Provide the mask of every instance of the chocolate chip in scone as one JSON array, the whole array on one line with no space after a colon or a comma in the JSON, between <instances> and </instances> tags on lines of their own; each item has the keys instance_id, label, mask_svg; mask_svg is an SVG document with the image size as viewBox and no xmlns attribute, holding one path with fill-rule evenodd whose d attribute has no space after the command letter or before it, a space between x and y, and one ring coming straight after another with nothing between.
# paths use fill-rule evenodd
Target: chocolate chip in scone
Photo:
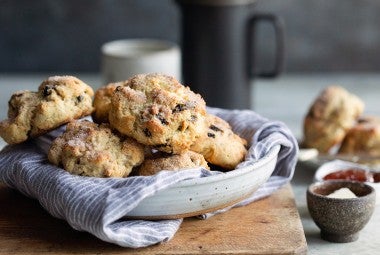
<instances>
[{"instance_id":1,"label":"chocolate chip in scone","mask_svg":"<svg viewBox=\"0 0 380 255\"><path fill-rule=\"evenodd\" d=\"M156 116L160 121L163 125L167 125L170 123L160 114L156 114Z\"/></svg>"},{"instance_id":2,"label":"chocolate chip in scone","mask_svg":"<svg viewBox=\"0 0 380 255\"><path fill-rule=\"evenodd\" d=\"M183 111L187 109L186 104L177 104L173 110L172 109L172 113L175 113Z\"/></svg>"},{"instance_id":3,"label":"chocolate chip in scone","mask_svg":"<svg viewBox=\"0 0 380 255\"><path fill-rule=\"evenodd\" d=\"M190 109L194 109L196 105L196 103L192 101L189 101L185 103L180 103L176 105L174 109L173 108L172 113L176 113L186 110Z\"/></svg>"},{"instance_id":4,"label":"chocolate chip in scone","mask_svg":"<svg viewBox=\"0 0 380 255\"><path fill-rule=\"evenodd\" d=\"M214 125L210 125L209 128L214 131L219 132L223 132L223 130Z\"/></svg>"},{"instance_id":5,"label":"chocolate chip in scone","mask_svg":"<svg viewBox=\"0 0 380 255\"><path fill-rule=\"evenodd\" d=\"M211 133L207 133L207 136L211 138L215 138L215 134Z\"/></svg>"},{"instance_id":6,"label":"chocolate chip in scone","mask_svg":"<svg viewBox=\"0 0 380 255\"><path fill-rule=\"evenodd\" d=\"M52 89L54 89L54 85L46 85L43 90L43 96L46 97L52 94Z\"/></svg>"},{"instance_id":7,"label":"chocolate chip in scone","mask_svg":"<svg viewBox=\"0 0 380 255\"><path fill-rule=\"evenodd\" d=\"M152 135L148 128L145 128L143 131L145 136L148 137L152 137Z\"/></svg>"},{"instance_id":8,"label":"chocolate chip in scone","mask_svg":"<svg viewBox=\"0 0 380 255\"><path fill-rule=\"evenodd\" d=\"M79 103L84 99L83 95L80 95L76 97L78 103Z\"/></svg>"}]
</instances>

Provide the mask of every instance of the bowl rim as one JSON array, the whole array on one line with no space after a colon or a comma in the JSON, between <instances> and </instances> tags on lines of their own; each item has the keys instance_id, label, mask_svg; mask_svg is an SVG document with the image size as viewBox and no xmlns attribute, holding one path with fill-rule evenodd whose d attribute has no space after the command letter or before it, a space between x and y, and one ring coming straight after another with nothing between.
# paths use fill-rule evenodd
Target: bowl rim
<instances>
[{"instance_id":1,"label":"bowl rim","mask_svg":"<svg viewBox=\"0 0 380 255\"><path fill-rule=\"evenodd\" d=\"M353 168L365 171L366 172L375 173L379 173L379 171L368 166L353 162L347 161L345 161L337 159L338 160L334 160L323 163L320 167L318 167L314 174L313 181L315 182L328 181L323 179L325 176L331 173L350 168ZM372 182L368 182L366 181L361 183L366 183L372 185L380 184L380 183Z\"/></svg>"},{"instance_id":2,"label":"bowl rim","mask_svg":"<svg viewBox=\"0 0 380 255\"><path fill-rule=\"evenodd\" d=\"M367 182L354 181L348 180L324 180L322 181L318 181L313 183L309 185L307 189L307 193L313 196L321 198L324 198L328 200L337 200L342 201L363 199L370 196L373 196L376 192L375 188L367 183ZM323 195L313 192L312 189L318 186L328 185L335 183L344 183L354 185L364 186L371 191L367 194L363 196L359 196L354 198L345 199L340 198L328 197L327 195Z\"/></svg>"},{"instance_id":3,"label":"bowl rim","mask_svg":"<svg viewBox=\"0 0 380 255\"><path fill-rule=\"evenodd\" d=\"M184 187L196 185L200 185L207 184L220 181L227 178L234 178L243 175L260 167L266 164L279 154L281 145L274 145L269 151L266 155L250 164L243 167L232 170L224 173L213 175L202 178L190 179L181 181L171 187L175 188L180 187Z\"/></svg>"}]
</instances>

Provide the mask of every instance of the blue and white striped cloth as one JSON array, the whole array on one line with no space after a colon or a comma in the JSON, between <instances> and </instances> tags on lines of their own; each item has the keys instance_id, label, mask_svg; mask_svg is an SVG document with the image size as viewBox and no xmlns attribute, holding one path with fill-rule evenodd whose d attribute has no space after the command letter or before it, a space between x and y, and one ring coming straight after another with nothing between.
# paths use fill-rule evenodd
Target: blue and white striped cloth
<instances>
[{"instance_id":1,"label":"blue and white striped cloth","mask_svg":"<svg viewBox=\"0 0 380 255\"><path fill-rule=\"evenodd\" d=\"M135 248L147 246L166 241L172 238L182 223L182 219L176 220L147 221L143 220L129 220L122 217L138 205L143 199L184 179L201 178L215 173L200 168L183 171L163 171L154 176L146 177L114 178L96 178L76 176L69 173L48 163L46 152L47 146L41 146L63 131L57 130L36 140L17 145L7 146L0 153L0 181L28 196L37 199L44 208L53 216L67 221L74 229L91 233L102 240L122 246ZM249 150L249 154L244 162L239 165L239 168L256 161L264 156L274 146L278 144L282 145L276 167L268 182L263 185L250 197L234 206L242 206L269 195L289 181L293 175L297 158L298 148L296 140L289 130L283 123L276 121L270 121L249 110L236 110L232 111L213 108L208 108L209 112L221 117L230 123L234 131L249 141L252 145ZM216 212L203 215L204 218L226 211L230 208Z\"/></svg>"}]
</instances>

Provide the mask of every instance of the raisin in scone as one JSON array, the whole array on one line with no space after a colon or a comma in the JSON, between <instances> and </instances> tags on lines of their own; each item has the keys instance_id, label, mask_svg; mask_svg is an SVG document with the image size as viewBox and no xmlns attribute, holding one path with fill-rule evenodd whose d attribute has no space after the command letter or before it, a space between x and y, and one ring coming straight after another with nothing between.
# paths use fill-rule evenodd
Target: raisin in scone
<instances>
[{"instance_id":1,"label":"raisin in scone","mask_svg":"<svg viewBox=\"0 0 380 255\"><path fill-rule=\"evenodd\" d=\"M107 124L103 124L99 125L95 123L86 120L82 121L78 121L69 122L65 132L54 140L49 151L48 156L49 161L54 165L61 166L67 171L73 174L85 176L100 177L124 177L128 176L134 167L142 163L144 159L144 146L132 139L127 137L121 137L113 133Z\"/></svg>"},{"instance_id":2,"label":"raisin in scone","mask_svg":"<svg viewBox=\"0 0 380 255\"><path fill-rule=\"evenodd\" d=\"M146 159L144 161L140 166L137 171L136 175L146 176L153 175L163 170L178 170L198 167L202 167L206 169L209 169L208 165L206 161L202 155L192 151L186 151L180 154L169 154L161 152L155 153L152 158Z\"/></svg>"},{"instance_id":3,"label":"raisin in scone","mask_svg":"<svg viewBox=\"0 0 380 255\"><path fill-rule=\"evenodd\" d=\"M235 169L238 164L243 161L247 153L247 149L246 148L247 142L232 131L231 127L227 122L220 118L210 114L208 114L204 122L205 127L202 134L189 149L203 155L207 161L213 164L229 170Z\"/></svg>"},{"instance_id":4,"label":"raisin in scone","mask_svg":"<svg viewBox=\"0 0 380 255\"><path fill-rule=\"evenodd\" d=\"M319 152L327 153L336 145L341 143L349 129L353 127L357 120L364 110L364 102L355 95L350 93L340 86L330 86L324 89L311 106L304 120L304 146L310 148L316 148Z\"/></svg>"},{"instance_id":5,"label":"raisin in scone","mask_svg":"<svg viewBox=\"0 0 380 255\"><path fill-rule=\"evenodd\" d=\"M125 82L119 82L117 83L111 83L96 90L93 103L94 109L92 116L93 121L100 124L101 123L108 123L108 117L111 105L111 98L117 86L125 86Z\"/></svg>"},{"instance_id":6,"label":"raisin in scone","mask_svg":"<svg viewBox=\"0 0 380 255\"><path fill-rule=\"evenodd\" d=\"M92 110L92 100L93 92L92 88L77 78L70 76L55 76L49 78L41 83L37 92L27 91L19 91L12 95L9 101L8 118L0 123L0 135L7 143L12 144L20 143L32 137L36 137L52 130L72 120L80 118L91 114Z\"/></svg>"},{"instance_id":7,"label":"raisin in scone","mask_svg":"<svg viewBox=\"0 0 380 255\"><path fill-rule=\"evenodd\" d=\"M201 132L201 123L205 117L206 111L205 103L202 97L181 84L173 77L160 74L142 74L135 76L128 80L126 86L118 86L112 96L111 101L111 107L109 117L110 125L121 133L132 137L142 144L149 145L163 152L178 154L189 149Z\"/></svg>"}]
</instances>

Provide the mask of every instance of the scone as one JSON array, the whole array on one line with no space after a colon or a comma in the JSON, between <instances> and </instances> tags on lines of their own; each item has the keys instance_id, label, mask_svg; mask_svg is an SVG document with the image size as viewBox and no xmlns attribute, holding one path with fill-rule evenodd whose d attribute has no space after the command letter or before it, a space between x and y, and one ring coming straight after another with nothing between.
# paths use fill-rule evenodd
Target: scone
<instances>
[{"instance_id":1,"label":"scone","mask_svg":"<svg viewBox=\"0 0 380 255\"><path fill-rule=\"evenodd\" d=\"M371 118L364 118L360 119L358 123L354 127L349 130L344 139L339 149L338 153L349 154L356 154L358 155L363 154L371 156L380 157L380 120L375 118L369 117Z\"/></svg>"},{"instance_id":2,"label":"scone","mask_svg":"<svg viewBox=\"0 0 380 255\"><path fill-rule=\"evenodd\" d=\"M151 159L145 159L137 171L137 175L146 176L153 175L163 170L177 170L189 168L202 167L206 169L209 169L208 165L206 161L203 156L197 153L190 151L186 151L180 154L169 154L161 152L155 153Z\"/></svg>"},{"instance_id":3,"label":"scone","mask_svg":"<svg viewBox=\"0 0 380 255\"><path fill-rule=\"evenodd\" d=\"M117 83L111 83L96 90L93 103L94 109L92 116L93 121L100 124L103 123L108 123L108 117L111 105L111 98L113 93L118 86L124 86L126 82L119 82Z\"/></svg>"},{"instance_id":4,"label":"scone","mask_svg":"<svg viewBox=\"0 0 380 255\"><path fill-rule=\"evenodd\" d=\"M304 146L310 148L314 148L323 153L327 153L336 145L341 143L349 129L353 127L357 119L362 113L364 109L364 103L357 96L350 93L343 88L338 86L330 86L324 89L311 106L304 120Z\"/></svg>"},{"instance_id":5,"label":"scone","mask_svg":"<svg viewBox=\"0 0 380 255\"><path fill-rule=\"evenodd\" d=\"M131 138L121 138L112 132L107 124L98 125L85 119L84 121L73 121L68 124L65 132L54 140L49 151L48 156L49 161L54 165L61 166L70 173L83 176L102 177L124 177L128 176L134 167L142 163L144 159L144 147Z\"/></svg>"},{"instance_id":6,"label":"scone","mask_svg":"<svg viewBox=\"0 0 380 255\"><path fill-rule=\"evenodd\" d=\"M25 91L19 91L12 95L9 101L8 118L0 123L0 135L7 143L12 144L20 143L32 137L36 137L54 129L72 120L91 114L92 110L92 100L93 92L92 88L77 78L70 76L57 76L49 78L41 83L37 92Z\"/></svg>"},{"instance_id":7,"label":"scone","mask_svg":"<svg viewBox=\"0 0 380 255\"><path fill-rule=\"evenodd\" d=\"M191 150L203 155L208 162L228 170L234 169L239 163L243 161L247 153L247 149L246 148L247 142L232 131L231 127L227 122L220 118L208 113L204 123L204 131L200 137L195 142L190 148Z\"/></svg>"},{"instance_id":8,"label":"scone","mask_svg":"<svg viewBox=\"0 0 380 255\"><path fill-rule=\"evenodd\" d=\"M189 149L201 132L201 123L205 117L206 111L205 103L201 96L193 92L188 88L179 83L175 78L160 74L142 74L135 76L128 80L126 86L121 86L117 87L111 98L111 107L109 115L109 120L112 127L116 129L121 133L132 137L142 144L148 145L164 152L178 154Z\"/></svg>"}]
</instances>

